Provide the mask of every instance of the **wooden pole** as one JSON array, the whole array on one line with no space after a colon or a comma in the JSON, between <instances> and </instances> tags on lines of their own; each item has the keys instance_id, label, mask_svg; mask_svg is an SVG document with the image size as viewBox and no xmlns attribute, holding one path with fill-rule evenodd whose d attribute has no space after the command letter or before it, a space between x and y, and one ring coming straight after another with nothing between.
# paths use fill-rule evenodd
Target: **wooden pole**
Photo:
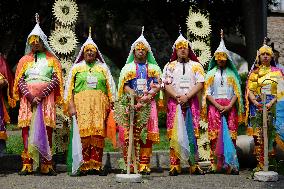
<instances>
[{"instance_id":1,"label":"wooden pole","mask_svg":"<svg viewBox=\"0 0 284 189\"><path fill-rule=\"evenodd\" d=\"M133 142L133 130L134 114L134 96L132 93L130 96L131 100L130 109L130 120L129 137L129 144L128 148L127 163L127 174L130 174L130 167L132 159L131 156L132 158L132 153L134 145Z\"/></svg>"},{"instance_id":2,"label":"wooden pole","mask_svg":"<svg viewBox=\"0 0 284 189\"><path fill-rule=\"evenodd\" d=\"M267 122L267 116L266 99L266 94L264 93L262 94L263 100L262 98L263 104L263 133L264 149L264 169L262 170L267 171L268 171L268 165L269 167L268 158L268 140L267 129L268 131Z\"/></svg>"}]
</instances>

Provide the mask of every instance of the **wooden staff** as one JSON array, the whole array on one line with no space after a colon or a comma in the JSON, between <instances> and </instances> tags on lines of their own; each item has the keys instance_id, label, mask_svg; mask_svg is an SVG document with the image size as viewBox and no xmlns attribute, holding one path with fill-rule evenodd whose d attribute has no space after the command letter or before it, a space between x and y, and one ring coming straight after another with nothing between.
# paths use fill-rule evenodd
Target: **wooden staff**
<instances>
[{"instance_id":1,"label":"wooden staff","mask_svg":"<svg viewBox=\"0 0 284 189\"><path fill-rule=\"evenodd\" d=\"M262 94L263 108L263 132L264 148L264 169L262 170L267 171L268 171L268 142L267 129L268 131L267 122L267 116L266 99L266 93L264 93Z\"/></svg>"},{"instance_id":2,"label":"wooden staff","mask_svg":"<svg viewBox=\"0 0 284 189\"><path fill-rule=\"evenodd\" d=\"M127 158L127 174L130 174L130 167L132 159L131 156L132 158L132 152L134 147L133 140L133 130L134 114L134 96L132 93L130 96L131 100L130 105L130 120L129 137L129 142ZM136 169L137 171L137 166Z\"/></svg>"}]
</instances>

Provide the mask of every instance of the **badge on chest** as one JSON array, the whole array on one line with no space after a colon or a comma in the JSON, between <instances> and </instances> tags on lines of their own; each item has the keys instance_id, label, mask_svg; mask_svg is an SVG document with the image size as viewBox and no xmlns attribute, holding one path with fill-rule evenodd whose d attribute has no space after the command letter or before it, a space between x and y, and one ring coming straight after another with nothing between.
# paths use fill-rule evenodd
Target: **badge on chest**
<instances>
[{"instance_id":1,"label":"badge on chest","mask_svg":"<svg viewBox=\"0 0 284 189\"><path fill-rule=\"evenodd\" d=\"M218 98L227 98L227 87L225 86L220 86L217 88Z\"/></svg>"},{"instance_id":2,"label":"badge on chest","mask_svg":"<svg viewBox=\"0 0 284 189\"><path fill-rule=\"evenodd\" d=\"M145 90L146 88L147 80L145 79L137 79L137 89L140 90Z\"/></svg>"},{"instance_id":3,"label":"badge on chest","mask_svg":"<svg viewBox=\"0 0 284 189\"><path fill-rule=\"evenodd\" d=\"M271 95L271 84L267 84L263 86L261 90L262 93L267 95Z\"/></svg>"},{"instance_id":4,"label":"badge on chest","mask_svg":"<svg viewBox=\"0 0 284 189\"><path fill-rule=\"evenodd\" d=\"M89 75L87 77L87 86L90 88L96 88L97 86L98 81L97 77Z\"/></svg>"},{"instance_id":5,"label":"badge on chest","mask_svg":"<svg viewBox=\"0 0 284 189\"><path fill-rule=\"evenodd\" d=\"M181 76L180 79L180 85L179 83L180 88L189 88L190 86L190 78L187 76Z\"/></svg>"}]
</instances>

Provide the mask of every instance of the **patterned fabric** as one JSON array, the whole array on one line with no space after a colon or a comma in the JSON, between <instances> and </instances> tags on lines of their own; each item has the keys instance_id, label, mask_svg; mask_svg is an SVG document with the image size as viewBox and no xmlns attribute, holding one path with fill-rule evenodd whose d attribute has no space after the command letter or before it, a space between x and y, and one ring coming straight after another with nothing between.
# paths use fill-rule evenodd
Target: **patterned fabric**
<instances>
[{"instance_id":1,"label":"patterned fabric","mask_svg":"<svg viewBox=\"0 0 284 189\"><path fill-rule=\"evenodd\" d=\"M81 72L77 72L76 76L75 77L75 82L74 93L76 94L83 91L88 90L99 90L107 94L108 91L107 90L106 83L107 79L105 75L104 75L105 73L102 69L98 64L86 64L86 70L85 70ZM88 84L88 80L87 82L88 77L93 77L97 79L97 83L96 83L93 88L92 86Z\"/></svg>"},{"instance_id":2,"label":"patterned fabric","mask_svg":"<svg viewBox=\"0 0 284 189\"><path fill-rule=\"evenodd\" d=\"M232 99L233 96L235 95L234 88L228 84L227 77L226 69L222 71L223 72L221 75L221 70L219 68L216 72L214 77L214 81L213 85L209 86L207 90L206 92L205 90L205 94L208 95L212 96L215 99L223 98ZM224 87L226 89L226 93L224 94L220 94L218 89L220 89L220 87Z\"/></svg>"},{"instance_id":3,"label":"patterned fabric","mask_svg":"<svg viewBox=\"0 0 284 189\"><path fill-rule=\"evenodd\" d=\"M85 137L95 135L101 136L105 137L105 122L108 114L109 106L109 100L108 98L102 91L98 90L86 90L78 93L74 95L74 101L76 109L77 114L77 118L80 135L81 137Z\"/></svg>"},{"instance_id":4,"label":"patterned fabric","mask_svg":"<svg viewBox=\"0 0 284 189\"><path fill-rule=\"evenodd\" d=\"M46 51L45 54L46 59L43 59L43 65L35 64L35 60L34 55L32 52L28 54L21 58L17 66L15 77L15 80L13 90L13 97L16 101L20 100L20 97L24 95L20 92L19 84L20 86L20 81L24 76L26 83L32 82L30 83L37 82L49 82L52 78L52 73L56 74L57 77L59 81L59 87L55 88L54 93L54 100L56 104L61 104L63 99L63 86L62 71L60 63L58 61L50 52ZM43 77L41 77L41 73L45 73L48 74ZM37 71L31 73L31 69ZM34 75L33 73L40 73L38 78L38 74ZM41 72L42 68L46 71ZM30 79L29 82L26 79ZM38 81L36 80L39 79Z\"/></svg>"},{"instance_id":5,"label":"patterned fabric","mask_svg":"<svg viewBox=\"0 0 284 189\"><path fill-rule=\"evenodd\" d=\"M19 89L22 95L26 97L29 102L31 103L34 97L30 92L28 89L27 84L25 80L25 79L24 75L19 81Z\"/></svg>"},{"instance_id":6,"label":"patterned fabric","mask_svg":"<svg viewBox=\"0 0 284 189\"><path fill-rule=\"evenodd\" d=\"M222 120L221 122L221 119L222 118L221 114L217 108L211 104L208 107L208 134L209 140L212 140L218 137L218 133L220 132ZM237 110L235 106L227 113L226 117L228 121L228 126L230 133L230 135L232 139L237 139L238 122L237 111ZM223 106L226 106L230 104L230 99L215 99L217 103Z\"/></svg>"},{"instance_id":7,"label":"patterned fabric","mask_svg":"<svg viewBox=\"0 0 284 189\"><path fill-rule=\"evenodd\" d=\"M102 162L104 143L104 137L95 135L94 136L82 137L81 139L83 150L82 148L83 160L83 164L81 167L81 171L100 170L102 169Z\"/></svg>"},{"instance_id":8,"label":"patterned fabric","mask_svg":"<svg viewBox=\"0 0 284 189\"><path fill-rule=\"evenodd\" d=\"M2 101L2 100L0 102L0 140L6 140L7 138L5 123L4 116L4 107L5 109L4 104ZM1 95L0 98L1 99L2 99L1 97L3 96L0 94Z\"/></svg>"},{"instance_id":9,"label":"patterned fabric","mask_svg":"<svg viewBox=\"0 0 284 189\"><path fill-rule=\"evenodd\" d=\"M270 86L267 90L270 94L267 95L266 100L266 104L275 98L278 100L273 105L268 111L268 147L270 154L274 154L274 144L276 140L280 147L283 142L276 133L277 133L277 128L275 122L281 114L276 109L278 105L281 94L277 92L278 90L277 80L283 77L283 73L278 68L274 67L274 63L273 59L270 63L270 66L261 65L257 67L254 63L249 75L246 87L246 123L248 123L247 134L254 137L255 145L255 151L256 157L258 161L258 166L261 170L263 168L264 158L264 143L262 125L263 127L263 113L262 108L257 107L252 103L250 102L249 95L250 92L255 95L255 99L258 103L263 104L261 99L262 87L266 85L266 86Z\"/></svg>"},{"instance_id":10,"label":"patterned fabric","mask_svg":"<svg viewBox=\"0 0 284 189\"><path fill-rule=\"evenodd\" d=\"M6 126L7 125L5 124L10 122L10 118L8 114L4 98L7 97L8 102L9 106L13 107L16 105L14 100L12 98L12 91L14 80L13 74L12 73L5 59L1 54L0 57L0 82L1 80L3 82L3 86L1 86L0 97L0 140L7 140Z\"/></svg>"},{"instance_id":11,"label":"patterned fabric","mask_svg":"<svg viewBox=\"0 0 284 189\"><path fill-rule=\"evenodd\" d=\"M135 78L128 81L127 84L128 84L130 88L134 89L136 92L136 93L141 95L143 94L143 90L137 88L137 79L146 79L147 81L147 90L150 91L150 84L152 81L157 84L158 82L157 78L153 77L148 78L148 65L144 63L137 63L136 66L136 76Z\"/></svg>"},{"instance_id":12,"label":"patterned fabric","mask_svg":"<svg viewBox=\"0 0 284 189\"><path fill-rule=\"evenodd\" d=\"M23 127L22 130L22 136L24 147L24 149L21 156L22 158L23 166L22 171L26 170L27 168L28 172L32 172L32 165L34 161L33 160L28 152L28 145L29 131L29 127ZM49 127L47 127L47 133L48 141L50 148L51 150L52 148L52 137L53 129ZM43 158L41 158L41 162L44 164L50 164L53 162L51 161L46 160L48 159Z\"/></svg>"},{"instance_id":13,"label":"patterned fabric","mask_svg":"<svg viewBox=\"0 0 284 189\"><path fill-rule=\"evenodd\" d=\"M118 90L118 97L120 98L124 92L124 85L128 83L130 80L134 79L138 76L137 73L136 64L132 61L124 66L121 71L119 79ZM155 80L159 81L160 78L162 73L161 70L158 65L154 64L151 64L147 62L148 66L148 79L153 78L151 79L155 81ZM154 79L155 78L157 79Z\"/></svg>"},{"instance_id":14,"label":"patterned fabric","mask_svg":"<svg viewBox=\"0 0 284 189\"><path fill-rule=\"evenodd\" d=\"M181 63L177 61L174 61L169 63L164 67L163 74L162 78L164 82L166 82L170 83L172 87L173 87L176 93L182 95L188 93L193 88L196 83L200 82L204 82L204 78L205 74L204 75L204 70L200 63L196 62L190 60L188 63ZM181 82L186 82L185 85L181 85ZM186 72L182 75L181 73L183 73L183 68Z\"/></svg>"},{"instance_id":15,"label":"patterned fabric","mask_svg":"<svg viewBox=\"0 0 284 189\"><path fill-rule=\"evenodd\" d=\"M268 67L261 65L260 67L253 71L252 71L248 77L248 79L246 87L246 122L248 122L251 107L249 103L250 103L248 96L250 90L255 96L259 96L261 93L261 87L264 85L271 85L271 94L275 96L276 98L277 92L277 77L282 77L283 73L277 68L272 66ZM259 102L261 101L258 97L257 101Z\"/></svg>"},{"instance_id":16,"label":"patterned fabric","mask_svg":"<svg viewBox=\"0 0 284 189\"><path fill-rule=\"evenodd\" d=\"M35 62L34 60L33 64L29 64L24 74L25 78L25 80L27 83L36 82L48 82L51 80L53 72L53 67L49 65L46 56L47 55L43 52L42 52L34 55Z\"/></svg>"},{"instance_id":17,"label":"patterned fabric","mask_svg":"<svg viewBox=\"0 0 284 189\"><path fill-rule=\"evenodd\" d=\"M66 114L68 107L68 106L72 98L73 92L78 93L79 93L86 90L97 91L95 90L100 91L106 94L109 101L110 102L114 102L114 99L112 90L112 86L110 86L112 78L112 76L108 73L108 69L105 68L107 67L102 66L102 63L97 60L96 61L93 65L87 65L85 61L84 60L79 63L73 65L70 72L68 77L68 81L66 82L66 86L64 94L64 110ZM97 82L96 86L91 87L90 85L87 85L87 81L88 75L94 76L97 78Z\"/></svg>"},{"instance_id":18,"label":"patterned fabric","mask_svg":"<svg viewBox=\"0 0 284 189\"><path fill-rule=\"evenodd\" d=\"M42 100L42 109L44 121L45 125L49 127L55 128L56 126L56 114L55 103L54 101L55 95L53 91L50 95ZM18 120L18 127L26 127L30 126L32 117L32 108L31 104L25 96L21 98L20 105ZM28 91L30 91L31 95L35 96L39 96L40 95L42 90L47 87L48 83L31 83L27 85Z\"/></svg>"},{"instance_id":19,"label":"patterned fabric","mask_svg":"<svg viewBox=\"0 0 284 189\"><path fill-rule=\"evenodd\" d=\"M185 108L187 105L189 106L191 110L193 123L195 135L195 137L199 138L199 126L200 126L199 122L200 118L200 114L198 98L196 95L195 97L191 98L191 100L182 108L184 115L185 113ZM167 134L169 139L171 139L173 126L174 126L174 122L176 114L176 109L178 104L176 100L172 98L170 98L168 99L167 112L167 123L166 121L167 127Z\"/></svg>"},{"instance_id":20,"label":"patterned fabric","mask_svg":"<svg viewBox=\"0 0 284 189\"><path fill-rule=\"evenodd\" d=\"M244 108L242 95L239 77L238 73L235 73L234 69L231 68L232 63L227 62L227 66L225 70L226 77L224 80L223 86L227 86L226 91L226 96L222 95L221 97L223 98L230 97L234 94L237 98L236 106L238 114L238 122L240 123L244 121L244 117L243 112L244 114ZM204 87L204 92L205 90L206 95L203 95L202 102L202 113L201 115L203 120L207 121L208 117L207 112L208 111L207 104L207 95L218 97L218 93L217 90L220 83L219 84L218 75L218 68L216 64L214 68L213 66L211 69L206 75ZM217 73L217 79L216 77L215 79L216 75Z\"/></svg>"},{"instance_id":21,"label":"patterned fabric","mask_svg":"<svg viewBox=\"0 0 284 189\"><path fill-rule=\"evenodd\" d=\"M6 94L8 98L8 102L9 106L14 107L15 107L16 104L12 97L13 95L14 76L14 75L9 67L9 66L5 58L1 55L0 56L0 77L1 81L3 79L7 81L7 87L2 88L2 90L1 92L3 96L6 96Z\"/></svg>"}]
</instances>

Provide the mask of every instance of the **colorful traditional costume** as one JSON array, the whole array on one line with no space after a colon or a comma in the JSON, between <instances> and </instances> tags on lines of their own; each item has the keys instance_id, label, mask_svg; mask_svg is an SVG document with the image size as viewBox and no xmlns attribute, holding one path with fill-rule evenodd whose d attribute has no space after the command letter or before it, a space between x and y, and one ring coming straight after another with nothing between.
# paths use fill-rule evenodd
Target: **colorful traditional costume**
<instances>
[{"instance_id":1,"label":"colorful traditional costume","mask_svg":"<svg viewBox=\"0 0 284 189\"><path fill-rule=\"evenodd\" d=\"M135 102L145 94L152 94L152 98L151 102L143 104L142 108L134 113L134 144L136 157L138 158L140 148L139 166L138 171L144 173L150 173L150 158L152 154L152 145L159 142L159 133L158 124L157 107L155 98L156 94L153 91L152 84L159 85L160 75L161 77L161 71L154 57L149 44L144 37L142 31L142 35L132 44L130 52L125 65L122 69L120 75L118 87L118 101L115 106L115 117L117 122L121 127L122 132L124 136L120 137L124 141L123 152L125 163L127 163L127 151L129 143L128 135L129 129L129 112L127 107L130 105L129 97L125 90L126 85L135 91ZM135 62L134 52L137 47L140 48L147 49L146 62ZM141 135L143 129L147 130L146 142L143 142Z\"/></svg>"},{"instance_id":2,"label":"colorful traditional costume","mask_svg":"<svg viewBox=\"0 0 284 189\"><path fill-rule=\"evenodd\" d=\"M97 46L92 39L91 34L81 48L76 60L69 73L64 94L65 106L65 111L67 111L69 103L74 103L77 117L77 122L81 139L82 147L83 163L80 169L81 173L85 174L88 173L92 174L97 172L101 174L102 168L102 161L104 144L104 140L106 136L106 121L111 109L111 104L115 101L116 90L114 81L109 69L100 52ZM96 54L95 62L87 63L84 59L84 52L91 48Z\"/></svg>"},{"instance_id":3,"label":"colorful traditional costume","mask_svg":"<svg viewBox=\"0 0 284 189\"><path fill-rule=\"evenodd\" d=\"M170 143L170 174L174 172L179 173L181 172L180 160L189 161L191 167L190 171L195 173L196 169L200 170L197 165L198 157L198 152L197 139L199 136L199 132L200 110L198 96L194 95L185 103L183 105L179 104L177 100L172 97L169 97L167 103L167 132ZM167 85L171 86L177 95L187 95L197 83L204 83L204 70L202 66L198 61L197 57L191 49L189 41L180 34L173 46L173 52L169 63L166 64L163 71L163 82ZM187 62L178 62L177 49L184 48L190 50L188 55L189 61Z\"/></svg>"},{"instance_id":4,"label":"colorful traditional costume","mask_svg":"<svg viewBox=\"0 0 284 189\"><path fill-rule=\"evenodd\" d=\"M254 150L258 163L257 169L259 170L263 169L264 161L264 153L263 132L262 128L263 124L263 119L261 91L263 86L269 86L268 89L270 94L266 94L266 105L272 105L268 110L268 147L270 157L274 157L275 153L275 140L283 150L284 146L283 122L284 118L283 108L283 104L281 100L283 97L283 87L281 92L278 86L278 82L282 79L283 75L280 69L276 68L276 66L273 57L273 53L272 48L264 44L259 50L259 54L257 56L256 61L253 65L249 74L246 89L246 123L248 123L247 134L254 137L255 146L255 150ZM261 63L260 60L260 56L264 54L268 54L271 58L270 64L268 66ZM259 105L258 107L253 103L258 103ZM275 120L277 122L275 125Z\"/></svg>"},{"instance_id":5,"label":"colorful traditional costume","mask_svg":"<svg viewBox=\"0 0 284 189\"><path fill-rule=\"evenodd\" d=\"M238 127L238 123L244 120L243 112L244 112L243 102L240 83L241 82L236 68L232 61L232 60L222 38L219 46L209 64L208 71L205 79L204 92L205 92L202 103L202 117L208 121L208 136L210 141L211 153L211 171L219 171L223 168L227 170L227 173L237 173L239 168L237 156L235 147L236 143ZM219 105L223 107L233 106L226 113L222 114L220 110L206 98L211 97ZM218 66L217 61L224 61L226 62L224 67ZM236 96L237 98L236 103L232 104L232 99Z\"/></svg>"},{"instance_id":6,"label":"colorful traditional costume","mask_svg":"<svg viewBox=\"0 0 284 189\"><path fill-rule=\"evenodd\" d=\"M0 89L0 140L7 140L6 126L7 125L5 124L10 122L10 118L8 114L6 106L4 100L5 97L7 96L8 103L10 107L14 107L15 105L15 103L13 99L12 98L13 87L14 79L13 75L4 57L0 54L0 80L3 81L3 84Z\"/></svg>"},{"instance_id":7,"label":"colorful traditional costume","mask_svg":"<svg viewBox=\"0 0 284 189\"><path fill-rule=\"evenodd\" d=\"M17 66L13 91L13 96L16 101L20 100L20 107L18 119L18 125L22 130L22 134L24 146L24 150L22 154L23 167L20 173L25 175L32 173L33 161L39 164L39 155L40 155L41 163L40 172L46 174L51 174L55 173L52 168L52 155L51 151L52 147L52 132L56 125L56 110L55 105L62 103L63 92L62 73L61 66L55 55L50 48L47 41L47 37L39 26L39 21L37 23L27 39L25 55L20 60ZM31 44L35 43L38 44L43 42L44 48L44 52L33 52ZM37 106L32 104L35 97L41 98L41 102Z\"/></svg>"}]
</instances>

